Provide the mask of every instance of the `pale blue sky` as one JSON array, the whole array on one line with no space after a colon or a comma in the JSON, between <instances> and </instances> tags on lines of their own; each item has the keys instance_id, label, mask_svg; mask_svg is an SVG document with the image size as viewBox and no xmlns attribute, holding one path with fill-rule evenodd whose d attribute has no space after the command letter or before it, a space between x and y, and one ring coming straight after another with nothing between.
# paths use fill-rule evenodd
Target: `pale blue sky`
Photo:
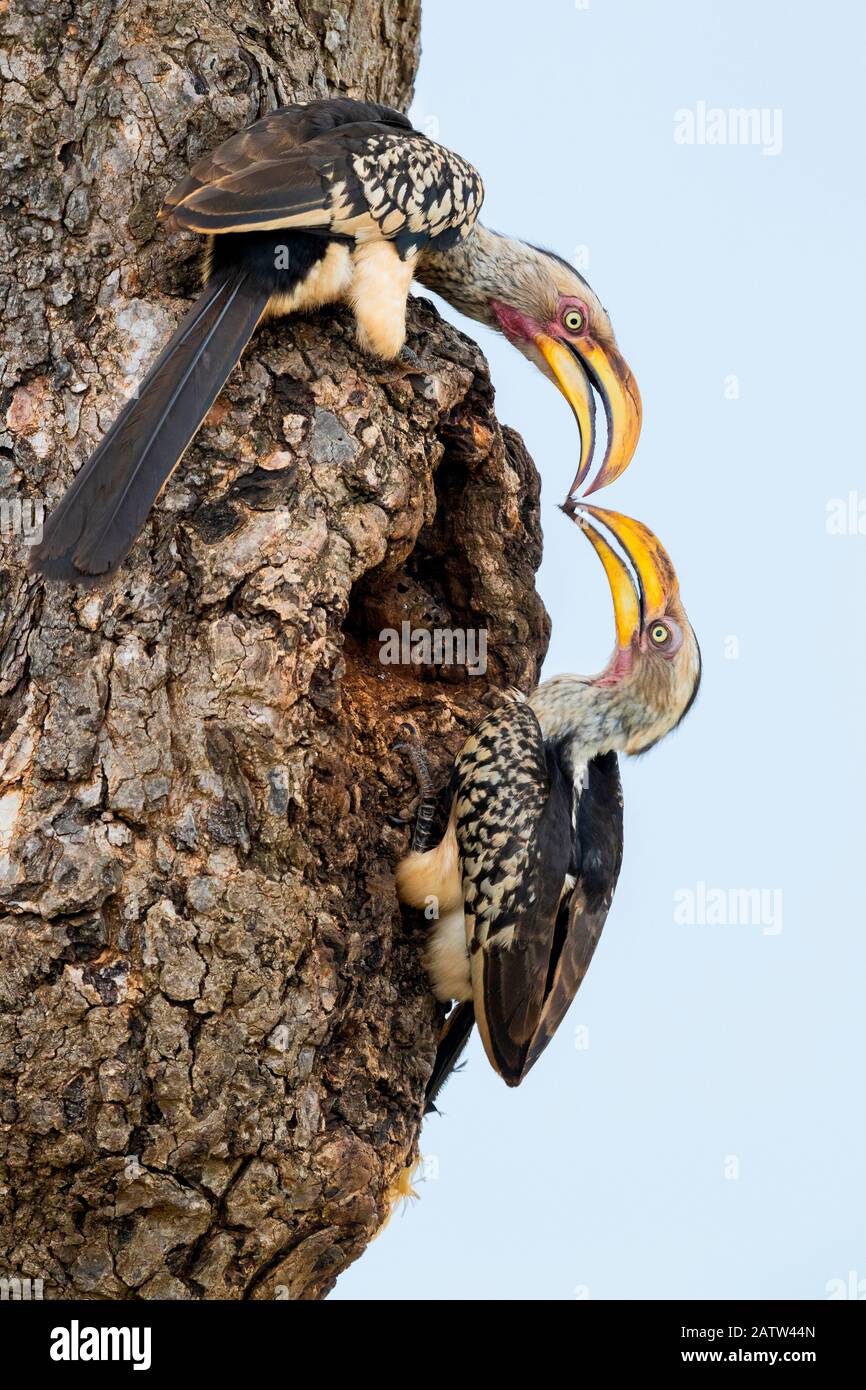
<instances>
[{"instance_id":1,"label":"pale blue sky","mask_svg":"<svg viewBox=\"0 0 866 1390\"><path fill-rule=\"evenodd\" d=\"M597 499L648 522L671 553L705 658L702 695L683 728L643 760L623 762L627 842L619 889L592 968L559 1034L521 1089L511 1092L490 1069L477 1042L422 1134L421 1150L436 1175L337 1286L338 1299L571 1299L579 1289L596 1298L825 1298L828 1280L866 1279L864 1060L864 674L866 670L866 536L827 534L828 502L865 489L863 438L863 10L852 1L756 0L534 0L426 0L415 116L477 164L486 182L485 222L568 255L589 247L587 277L607 307L644 397L644 434L630 471ZM597 558L555 509L576 467L577 434L564 401L499 338L468 325L490 359L500 418L520 429L542 474L545 559L538 583L554 623L547 672L598 670L613 644L611 605ZM698 106L782 110L782 151L674 143L675 111ZM675 923L675 894L706 888L781 890L782 929ZM738 377L740 399L725 399L728 376ZM588 1029L589 1048L576 1049L576 1028Z\"/></svg>"}]
</instances>

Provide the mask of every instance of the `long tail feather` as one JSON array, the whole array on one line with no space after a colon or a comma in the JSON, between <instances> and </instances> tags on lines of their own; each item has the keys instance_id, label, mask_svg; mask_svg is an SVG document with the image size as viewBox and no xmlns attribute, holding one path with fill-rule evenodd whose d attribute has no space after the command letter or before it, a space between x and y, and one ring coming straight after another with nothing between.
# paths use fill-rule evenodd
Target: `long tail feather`
<instances>
[{"instance_id":1,"label":"long tail feather","mask_svg":"<svg viewBox=\"0 0 866 1390\"><path fill-rule=\"evenodd\" d=\"M179 327L141 385L48 518L40 544L31 551L31 568L49 578L91 584L107 578L117 569L135 541L155 501L239 359L266 308L270 294L243 272L232 271L213 278Z\"/></svg>"},{"instance_id":2,"label":"long tail feather","mask_svg":"<svg viewBox=\"0 0 866 1390\"><path fill-rule=\"evenodd\" d=\"M425 1115L435 1112L437 1108L435 1102L443 1086L453 1072L468 1041L475 1021L474 1008L472 1002L462 1002L452 1009L442 1028L433 1070L425 1095Z\"/></svg>"}]
</instances>

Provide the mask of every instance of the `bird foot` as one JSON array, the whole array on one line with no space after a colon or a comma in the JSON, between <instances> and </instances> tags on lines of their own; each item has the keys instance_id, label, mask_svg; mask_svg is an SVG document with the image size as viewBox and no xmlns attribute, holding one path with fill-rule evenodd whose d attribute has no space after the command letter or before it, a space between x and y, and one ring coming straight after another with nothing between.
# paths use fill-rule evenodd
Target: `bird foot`
<instances>
[{"instance_id":1,"label":"bird foot","mask_svg":"<svg viewBox=\"0 0 866 1390\"><path fill-rule=\"evenodd\" d=\"M431 367L410 348L404 345L399 355L389 365L389 375L400 377L425 377L431 375Z\"/></svg>"},{"instance_id":2,"label":"bird foot","mask_svg":"<svg viewBox=\"0 0 866 1390\"><path fill-rule=\"evenodd\" d=\"M405 752L414 771L420 796L412 842L412 849L421 852L425 851L428 845L430 829L435 812L434 784L420 736L414 725L407 722L401 726L399 739L392 744L391 752Z\"/></svg>"}]
</instances>

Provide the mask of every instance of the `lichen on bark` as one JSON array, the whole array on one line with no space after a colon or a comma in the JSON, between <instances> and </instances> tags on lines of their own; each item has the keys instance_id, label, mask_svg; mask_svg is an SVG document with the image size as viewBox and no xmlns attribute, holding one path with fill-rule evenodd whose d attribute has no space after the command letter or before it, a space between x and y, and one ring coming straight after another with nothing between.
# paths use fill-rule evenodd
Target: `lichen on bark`
<instances>
[{"instance_id":1,"label":"lichen on bark","mask_svg":"<svg viewBox=\"0 0 866 1390\"><path fill-rule=\"evenodd\" d=\"M26 546L5 535L0 560L0 1269L45 1280L46 1298L320 1298L381 1225L390 1184L415 1153L438 1016L421 966L418 935L398 913L392 872L407 835L388 818L413 810L411 773L389 749L404 718L417 722L441 780L468 729L503 685L534 683L548 628L532 582L540 554L537 477L518 437L496 423L487 369L479 351L420 300L410 307L410 342L424 369L412 377L361 356L344 311L272 324L258 334L159 503L128 563L104 592L45 588L26 573ZM340 92L407 105L418 54L417 0L355 0L192 3L14 0L0 8L4 147L0 497L56 500L185 308L196 281L195 239L156 228L160 199L193 158L276 103ZM481 677L380 664L378 632L402 623L488 630L489 670Z\"/></svg>"}]
</instances>

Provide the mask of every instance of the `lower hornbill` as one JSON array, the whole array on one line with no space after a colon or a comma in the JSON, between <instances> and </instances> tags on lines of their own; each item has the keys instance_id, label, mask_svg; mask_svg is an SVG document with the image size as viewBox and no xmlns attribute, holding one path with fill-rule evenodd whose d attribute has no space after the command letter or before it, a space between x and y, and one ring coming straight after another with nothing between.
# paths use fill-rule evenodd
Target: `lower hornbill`
<instances>
[{"instance_id":1,"label":"lower hornbill","mask_svg":"<svg viewBox=\"0 0 866 1390\"><path fill-rule=\"evenodd\" d=\"M481 722L459 752L447 793L451 805L445 835L434 849L418 843L431 816L430 782L417 736L407 744L423 790L414 847L397 866L399 900L435 916L424 956L435 996L442 1002L459 1001L444 1023L427 1097L428 1111L476 1022L491 1065L511 1087L520 1084L559 1026L587 970L612 901L622 859L622 795L616 753L638 754L648 750L681 722L697 694L701 669L699 645L681 602L675 569L661 544L643 524L615 512L586 507L573 515L601 558L612 593L617 643L609 665L595 678L561 674L542 683L526 698L515 692ZM605 527L623 550L628 566L588 517Z\"/></svg>"},{"instance_id":2,"label":"lower hornbill","mask_svg":"<svg viewBox=\"0 0 866 1390\"><path fill-rule=\"evenodd\" d=\"M354 310L360 346L384 359L396 359L404 348L406 300L415 276L469 315L498 329L560 387L576 414L581 433L581 462L570 494L586 479L594 447L594 385L602 397L608 421L607 451L594 488L610 482L627 467L637 443L642 413L636 382L618 351L608 316L588 284L572 267L550 252L493 233L476 222L484 191L480 177L467 162L415 130L406 116L384 106L342 98L281 107L229 139L196 165L169 195L161 214L169 223L207 236L203 292L44 525L42 542L31 551L31 567L46 577L92 584L109 577L124 560L165 482L179 462L259 323L270 317L344 301Z\"/></svg>"}]
</instances>

